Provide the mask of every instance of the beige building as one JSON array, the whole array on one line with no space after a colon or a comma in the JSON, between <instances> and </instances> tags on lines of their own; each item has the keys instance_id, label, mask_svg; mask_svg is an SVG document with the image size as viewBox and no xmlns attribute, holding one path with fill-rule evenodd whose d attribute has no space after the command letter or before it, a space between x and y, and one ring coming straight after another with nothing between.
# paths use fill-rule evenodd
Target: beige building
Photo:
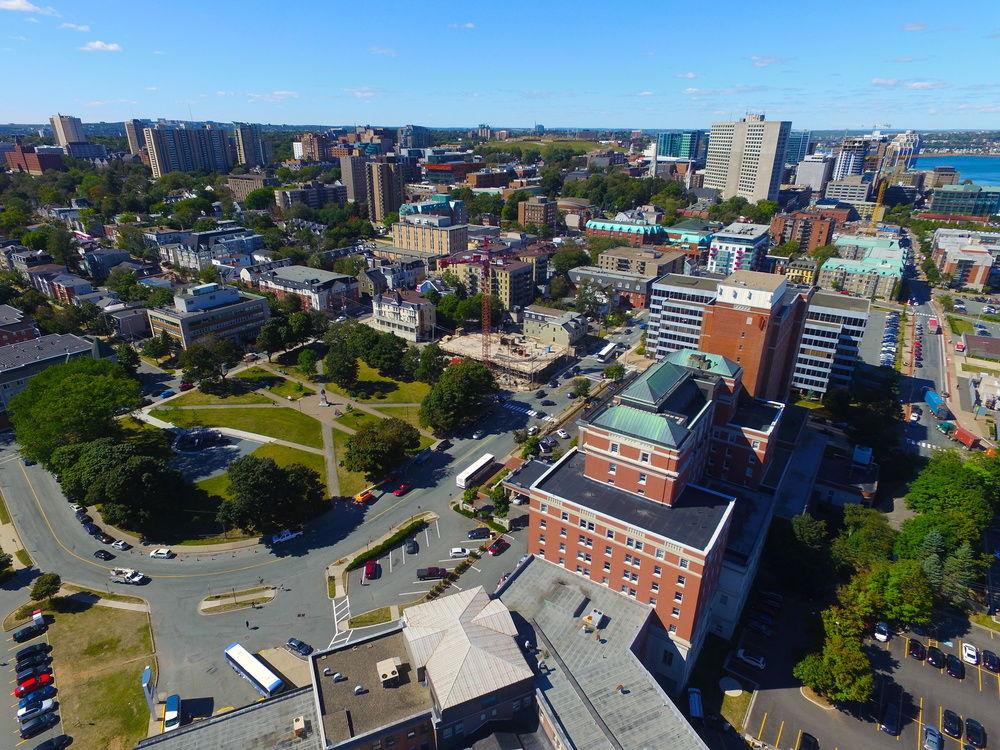
<instances>
[{"instance_id":1,"label":"beige building","mask_svg":"<svg viewBox=\"0 0 1000 750\"><path fill-rule=\"evenodd\" d=\"M490 267L490 293L498 297L503 308L508 310L529 305L534 300L533 265L519 261L494 261ZM468 294L473 295L480 292L483 269L479 261L454 263L447 268L461 280Z\"/></svg>"},{"instance_id":2,"label":"beige building","mask_svg":"<svg viewBox=\"0 0 1000 750\"><path fill-rule=\"evenodd\" d=\"M348 202L363 203L367 197L367 183L366 158L362 156L341 156L339 161L341 172L341 181L347 189L347 198Z\"/></svg>"},{"instance_id":3,"label":"beige building","mask_svg":"<svg viewBox=\"0 0 1000 750\"><path fill-rule=\"evenodd\" d=\"M683 251L675 250L660 250L648 247L638 247L621 246L604 251L599 257L598 267L606 270L626 272L647 276L660 276L670 273L683 274L686 255Z\"/></svg>"},{"instance_id":4,"label":"beige building","mask_svg":"<svg viewBox=\"0 0 1000 750\"><path fill-rule=\"evenodd\" d=\"M436 317L436 308L431 302L414 291L398 291L375 295L372 300L373 313L372 325L379 330L392 333L408 341L414 342L433 341L435 337Z\"/></svg>"},{"instance_id":5,"label":"beige building","mask_svg":"<svg viewBox=\"0 0 1000 750\"><path fill-rule=\"evenodd\" d=\"M536 195L518 203L518 222L523 228L531 224L540 228L544 227L555 228L557 217L557 205L555 201L543 196Z\"/></svg>"},{"instance_id":6,"label":"beige building","mask_svg":"<svg viewBox=\"0 0 1000 750\"><path fill-rule=\"evenodd\" d=\"M393 244L401 249L448 254L454 254L466 250L468 243L468 224L453 225L447 217L432 215L409 215L402 221L395 223L392 228Z\"/></svg>"},{"instance_id":7,"label":"beige building","mask_svg":"<svg viewBox=\"0 0 1000 750\"><path fill-rule=\"evenodd\" d=\"M271 161L271 154L270 143L263 139L260 126L256 124L234 123L234 139L236 148L237 164L243 165L249 168L264 167Z\"/></svg>"},{"instance_id":8,"label":"beige building","mask_svg":"<svg viewBox=\"0 0 1000 750\"><path fill-rule=\"evenodd\" d=\"M396 164L381 162L369 162L365 165L367 170L367 182L366 186L369 217L372 221L381 222L390 214L398 212L403 200L403 180L401 166Z\"/></svg>"},{"instance_id":9,"label":"beige building","mask_svg":"<svg viewBox=\"0 0 1000 750\"><path fill-rule=\"evenodd\" d=\"M571 348L587 334L587 322L585 316L575 312L550 308L538 305L529 305L524 310L523 331L524 335L543 344L549 344L561 348Z\"/></svg>"},{"instance_id":10,"label":"beige building","mask_svg":"<svg viewBox=\"0 0 1000 750\"><path fill-rule=\"evenodd\" d=\"M719 190L723 199L740 196L753 203L762 200L773 200L777 198L787 141L791 123L787 121L766 121L763 114L749 114L739 121L714 123L710 132L705 171L704 187Z\"/></svg>"},{"instance_id":11,"label":"beige building","mask_svg":"<svg viewBox=\"0 0 1000 750\"><path fill-rule=\"evenodd\" d=\"M269 319L270 313L266 297L242 293L237 288L213 283L209 283L192 287L185 292L175 295L173 307L153 308L147 310L152 336L158 336L164 331L184 349L206 336L234 339L241 342L251 341L256 338L262 325Z\"/></svg>"},{"instance_id":12,"label":"beige building","mask_svg":"<svg viewBox=\"0 0 1000 750\"><path fill-rule=\"evenodd\" d=\"M56 145L63 147L70 143L85 143L87 140L80 118L58 114L50 117L50 123L54 133Z\"/></svg>"},{"instance_id":13,"label":"beige building","mask_svg":"<svg viewBox=\"0 0 1000 750\"><path fill-rule=\"evenodd\" d=\"M238 202L244 201L250 193L255 190L278 185L279 181L275 178L266 176L259 173L249 173L251 174L231 175L228 178L227 183L234 200Z\"/></svg>"}]
</instances>

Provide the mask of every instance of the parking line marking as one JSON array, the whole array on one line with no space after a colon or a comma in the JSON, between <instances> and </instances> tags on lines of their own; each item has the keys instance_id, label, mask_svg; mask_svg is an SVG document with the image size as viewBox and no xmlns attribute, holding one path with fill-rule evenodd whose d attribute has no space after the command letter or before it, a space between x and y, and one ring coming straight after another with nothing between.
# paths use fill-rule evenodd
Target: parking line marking
<instances>
[{"instance_id":1,"label":"parking line marking","mask_svg":"<svg viewBox=\"0 0 1000 750\"><path fill-rule=\"evenodd\" d=\"M775 747L780 747L780 742L783 729L785 721L782 721L779 727L779 729L775 743Z\"/></svg>"},{"instance_id":2,"label":"parking line marking","mask_svg":"<svg viewBox=\"0 0 1000 750\"><path fill-rule=\"evenodd\" d=\"M977 664L977 669L979 681L979 688L981 692L983 688L982 681L982 669L981 664Z\"/></svg>"},{"instance_id":3,"label":"parking line marking","mask_svg":"<svg viewBox=\"0 0 1000 750\"><path fill-rule=\"evenodd\" d=\"M423 590L407 592L403 592L397 595L401 597L403 596L427 594L428 589Z\"/></svg>"},{"instance_id":4,"label":"parking line marking","mask_svg":"<svg viewBox=\"0 0 1000 750\"><path fill-rule=\"evenodd\" d=\"M922 729L923 725L922 716L924 698L920 696L917 723L916 744L917 750L920 750Z\"/></svg>"},{"instance_id":5,"label":"parking line marking","mask_svg":"<svg viewBox=\"0 0 1000 750\"><path fill-rule=\"evenodd\" d=\"M800 728L797 733L795 744L795 749L798 750L801 741L802 731Z\"/></svg>"},{"instance_id":6,"label":"parking line marking","mask_svg":"<svg viewBox=\"0 0 1000 750\"><path fill-rule=\"evenodd\" d=\"M764 729L767 718L767 712L765 712L763 716L758 734L756 739L760 740L763 734Z\"/></svg>"},{"instance_id":7,"label":"parking line marking","mask_svg":"<svg viewBox=\"0 0 1000 750\"><path fill-rule=\"evenodd\" d=\"M387 556L389 561L389 569L390 575L392 572L392 555L391 550L390 552Z\"/></svg>"}]
</instances>

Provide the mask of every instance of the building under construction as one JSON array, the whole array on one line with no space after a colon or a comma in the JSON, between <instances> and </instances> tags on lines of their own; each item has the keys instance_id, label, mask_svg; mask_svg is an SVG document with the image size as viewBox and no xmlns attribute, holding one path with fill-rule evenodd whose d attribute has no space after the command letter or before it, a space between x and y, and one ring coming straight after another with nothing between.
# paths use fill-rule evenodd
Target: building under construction
<instances>
[{"instance_id":1,"label":"building under construction","mask_svg":"<svg viewBox=\"0 0 1000 750\"><path fill-rule=\"evenodd\" d=\"M543 344L520 334L495 334L491 336L488 364L502 386L512 388L530 388L534 384L545 381L572 353L570 348L559 348ZM458 334L444 338L438 342L442 350L450 354L482 361L484 357L483 335L479 332Z\"/></svg>"}]
</instances>

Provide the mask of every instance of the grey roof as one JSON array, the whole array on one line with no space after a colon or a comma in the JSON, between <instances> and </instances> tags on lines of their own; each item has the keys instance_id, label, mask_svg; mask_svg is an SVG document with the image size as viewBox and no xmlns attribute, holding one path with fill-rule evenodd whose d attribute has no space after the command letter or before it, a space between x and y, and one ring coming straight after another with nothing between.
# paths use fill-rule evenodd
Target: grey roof
<instances>
[{"instance_id":1,"label":"grey roof","mask_svg":"<svg viewBox=\"0 0 1000 750\"><path fill-rule=\"evenodd\" d=\"M689 483L671 507L588 478L584 474L584 453L574 449L533 486L538 490L587 508L697 550L705 550L724 520L733 499Z\"/></svg>"},{"instance_id":2,"label":"grey roof","mask_svg":"<svg viewBox=\"0 0 1000 750\"><path fill-rule=\"evenodd\" d=\"M0 373L23 366L93 351L93 343L87 340L72 334L51 334L30 340L0 347Z\"/></svg>"},{"instance_id":3,"label":"grey roof","mask_svg":"<svg viewBox=\"0 0 1000 750\"><path fill-rule=\"evenodd\" d=\"M6 304L2 304L0 307L0 326L9 325L23 321L26 317L24 312L22 310Z\"/></svg>"},{"instance_id":4,"label":"grey roof","mask_svg":"<svg viewBox=\"0 0 1000 750\"><path fill-rule=\"evenodd\" d=\"M867 315L870 311L871 304L869 300L852 296L818 290L813 295L809 305L809 310L821 307L848 310Z\"/></svg>"},{"instance_id":5,"label":"grey roof","mask_svg":"<svg viewBox=\"0 0 1000 750\"><path fill-rule=\"evenodd\" d=\"M354 281L354 277L311 267L298 265L291 265L275 268L268 275L281 280L303 285L320 284L331 282L349 282Z\"/></svg>"},{"instance_id":6,"label":"grey roof","mask_svg":"<svg viewBox=\"0 0 1000 750\"><path fill-rule=\"evenodd\" d=\"M533 630L537 647L548 651L545 675L536 680L537 689L556 717L558 728L575 750L606 750L610 747L631 750L708 750L678 709L632 652L642 650L641 636L650 625L652 609L539 558L534 558L509 580L500 597ZM582 634L580 616L595 608L603 612L600 640ZM620 684L629 688L624 695L615 688Z\"/></svg>"},{"instance_id":7,"label":"grey roof","mask_svg":"<svg viewBox=\"0 0 1000 750\"><path fill-rule=\"evenodd\" d=\"M697 289L704 292L717 293L720 278L713 278L705 276L691 276L679 274L668 274L663 276L655 282L655 287L663 287L665 286Z\"/></svg>"},{"instance_id":8,"label":"grey roof","mask_svg":"<svg viewBox=\"0 0 1000 750\"><path fill-rule=\"evenodd\" d=\"M140 741L136 747L141 749L150 748L157 750L283 750L292 746L297 750L323 750L311 686L278 695L265 701L256 702L244 707L186 725L177 730ZM298 716L305 716L307 731L306 737L294 743L291 742L293 719Z\"/></svg>"}]
</instances>

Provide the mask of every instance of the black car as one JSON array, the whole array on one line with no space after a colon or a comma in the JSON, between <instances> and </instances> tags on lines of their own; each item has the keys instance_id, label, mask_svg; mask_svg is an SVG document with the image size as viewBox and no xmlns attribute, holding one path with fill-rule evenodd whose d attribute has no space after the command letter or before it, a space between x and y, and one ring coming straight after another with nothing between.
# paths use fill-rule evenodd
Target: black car
<instances>
[{"instance_id":1,"label":"black car","mask_svg":"<svg viewBox=\"0 0 1000 750\"><path fill-rule=\"evenodd\" d=\"M91 535L95 535L101 531L97 526L92 523L88 522L84 522L83 526L86 532Z\"/></svg>"},{"instance_id":2,"label":"black car","mask_svg":"<svg viewBox=\"0 0 1000 750\"><path fill-rule=\"evenodd\" d=\"M469 531L467 535L467 539L473 540L484 539L490 537L490 529L484 526L482 527L478 527Z\"/></svg>"},{"instance_id":3,"label":"black car","mask_svg":"<svg viewBox=\"0 0 1000 750\"><path fill-rule=\"evenodd\" d=\"M911 659L923 660L926 655L926 649L922 643L911 638L908 643L907 652Z\"/></svg>"},{"instance_id":4,"label":"black car","mask_svg":"<svg viewBox=\"0 0 1000 750\"><path fill-rule=\"evenodd\" d=\"M115 558L115 555L103 549L99 549L93 553L94 557L102 560L109 561Z\"/></svg>"},{"instance_id":5,"label":"black car","mask_svg":"<svg viewBox=\"0 0 1000 750\"><path fill-rule=\"evenodd\" d=\"M898 735L899 731L899 724L900 706L896 703L889 703L884 710L880 726L880 730L892 736Z\"/></svg>"},{"instance_id":6,"label":"black car","mask_svg":"<svg viewBox=\"0 0 1000 750\"><path fill-rule=\"evenodd\" d=\"M96 539L102 543L107 544L114 543L115 539L102 531L100 531L94 535Z\"/></svg>"},{"instance_id":7,"label":"black car","mask_svg":"<svg viewBox=\"0 0 1000 750\"><path fill-rule=\"evenodd\" d=\"M290 650L304 658L309 656L313 652L313 647L295 638L289 638L285 646Z\"/></svg>"},{"instance_id":8,"label":"black car","mask_svg":"<svg viewBox=\"0 0 1000 750\"><path fill-rule=\"evenodd\" d=\"M961 739L963 730L962 721L958 715L949 709L945 709L942 714L942 731L949 736L957 739Z\"/></svg>"},{"instance_id":9,"label":"black car","mask_svg":"<svg viewBox=\"0 0 1000 750\"><path fill-rule=\"evenodd\" d=\"M546 396L546 391L539 389L534 394L536 398L542 398Z\"/></svg>"},{"instance_id":10,"label":"black car","mask_svg":"<svg viewBox=\"0 0 1000 750\"><path fill-rule=\"evenodd\" d=\"M33 639L47 630L47 625L32 623L15 631L12 635L14 641L18 643Z\"/></svg>"},{"instance_id":11,"label":"black car","mask_svg":"<svg viewBox=\"0 0 1000 750\"><path fill-rule=\"evenodd\" d=\"M93 519L90 515L82 511L76 514L76 519L83 524L87 524L92 523Z\"/></svg>"},{"instance_id":12,"label":"black car","mask_svg":"<svg viewBox=\"0 0 1000 750\"><path fill-rule=\"evenodd\" d=\"M69 746L72 742L72 738L64 734L46 740L35 747L34 750L61 750Z\"/></svg>"},{"instance_id":13,"label":"black car","mask_svg":"<svg viewBox=\"0 0 1000 750\"><path fill-rule=\"evenodd\" d=\"M983 667L989 671L995 673L1000 672L1000 658L994 652L987 650L981 651L981 662Z\"/></svg>"},{"instance_id":14,"label":"black car","mask_svg":"<svg viewBox=\"0 0 1000 750\"><path fill-rule=\"evenodd\" d=\"M17 672L27 669L49 664L50 658L47 653L35 653L23 659L17 660L16 669Z\"/></svg>"},{"instance_id":15,"label":"black car","mask_svg":"<svg viewBox=\"0 0 1000 750\"><path fill-rule=\"evenodd\" d=\"M404 544L404 550L406 554L417 554L418 550L418 545L415 539L410 539L406 540Z\"/></svg>"},{"instance_id":16,"label":"black car","mask_svg":"<svg viewBox=\"0 0 1000 750\"><path fill-rule=\"evenodd\" d=\"M927 663L931 666L939 669L944 666L945 660L943 652L936 647L928 647L926 653L926 657Z\"/></svg>"},{"instance_id":17,"label":"black car","mask_svg":"<svg viewBox=\"0 0 1000 750\"><path fill-rule=\"evenodd\" d=\"M815 737L807 733L802 733L797 750L819 750L819 742Z\"/></svg>"},{"instance_id":18,"label":"black car","mask_svg":"<svg viewBox=\"0 0 1000 750\"><path fill-rule=\"evenodd\" d=\"M968 744L975 748L986 748L986 734L984 729L980 723L974 719L968 718L965 722L965 728L966 740Z\"/></svg>"},{"instance_id":19,"label":"black car","mask_svg":"<svg viewBox=\"0 0 1000 750\"><path fill-rule=\"evenodd\" d=\"M545 406L551 407L556 405L555 402L549 399L545 399L540 402L540 405Z\"/></svg>"},{"instance_id":20,"label":"black car","mask_svg":"<svg viewBox=\"0 0 1000 750\"><path fill-rule=\"evenodd\" d=\"M15 655L15 661L21 661L27 659L32 656L39 654L47 654L52 648L48 643L39 643L37 644L33 644L17 651Z\"/></svg>"},{"instance_id":21,"label":"black car","mask_svg":"<svg viewBox=\"0 0 1000 750\"><path fill-rule=\"evenodd\" d=\"M52 671L50 667L40 664L27 667L17 666L16 680L19 684L32 677L37 677L43 674L51 674Z\"/></svg>"},{"instance_id":22,"label":"black car","mask_svg":"<svg viewBox=\"0 0 1000 750\"><path fill-rule=\"evenodd\" d=\"M965 666L961 660L956 655L949 653L946 658L946 673L956 679L965 679Z\"/></svg>"},{"instance_id":23,"label":"black car","mask_svg":"<svg viewBox=\"0 0 1000 750\"><path fill-rule=\"evenodd\" d=\"M29 739L58 724L59 720L58 716L53 713L48 713L22 724L20 731L20 737L23 739Z\"/></svg>"}]
</instances>

